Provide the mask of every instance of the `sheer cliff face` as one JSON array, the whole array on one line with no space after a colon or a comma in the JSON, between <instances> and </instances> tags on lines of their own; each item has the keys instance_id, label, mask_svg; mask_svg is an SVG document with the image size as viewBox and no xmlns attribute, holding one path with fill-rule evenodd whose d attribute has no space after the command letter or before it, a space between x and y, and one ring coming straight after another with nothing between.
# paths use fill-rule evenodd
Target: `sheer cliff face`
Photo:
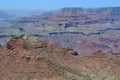
<instances>
[{"instance_id":1,"label":"sheer cliff face","mask_svg":"<svg viewBox=\"0 0 120 80\"><path fill-rule=\"evenodd\" d=\"M28 18L24 19L18 22L32 22L36 23L36 26L41 26L48 27L46 26L57 27L66 27L64 28L71 27L80 27L80 25L91 24L101 23L99 24L110 22L120 21L120 10L119 6L118 8L114 8L110 7L112 8L106 8L90 9L74 8L65 8L58 10L60 11L52 12L47 12L45 13L40 16L35 16Z\"/></svg>"},{"instance_id":2,"label":"sheer cliff face","mask_svg":"<svg viewBox=\"0 0 120 80\"><path fill-rule=\"evenodd\" d=\"M75 50L68 48L63 48L51 43L47 43L37 38L33 37L30 36L30 35L26 35L22 38L15 37L10 40L5 46L1 46L0 49L0 79L5 80L49 80L74 80L72 79L81 80L93 80L91 79L102 80L104 79L109 80L119 80L120 78L120 56L112 55L107 55L100 50L91 54L82 56L78 56L78 54Z\"/></svg>"},{"instance_id":3,"label":"sheer cliff face","mask_svg":"<svg viewBox=\"0 0 120 80\"><path fill-rule=\"evenodd\" d=\"M78 34L77 32L76 34L66 33L60 34L62 33L54 34L53 34L48 37L49 36L43 37L43 39L49 41L47 42L51 42L64 47L69 47L75 49L78 53L83 55L86 54L92 53L98 50L102 50L107 54L114 54L118 55L120 54L119 51L120 53L119 47L120 49L120 40L119 36L120 32L116 30L109 30L104 33L102 33L96 34L98 33L88 35L84 35L80 33Z\"/></svg>"},{"instance_id":4,"label":"sheer cliff face","mask_svg":"<svg viewBox=\"0 0 120 80\"><path fill-rule=\"evenodd\" d=\"M64 8L56 11L52 11L44 13L40 16L41 15L37 15L29 17L24 17L14 20L8 20L0 21L0 44L5 44L8 40L8 38L10 38L15 35L22 35L28 33L37 36L46 41L51 42L63 47L69 47L74 49L80 54L87 54L92 53L98 50L102 50L107 54L114 54L118 55L120 51L119 49L120 47L120 23L120 7L109 7L107 8L99 8L93 9L73 8Z\"/></svg>"},{"instance_id":5,"label":"sheer cliff face","mask_svg":"<svg viewBox=\"0 0 120 80\"><path fill-rule=\"evenodd\" d=\"M92 53L100 49L101 50L102 50L107 54L119 54L120 50L119 49L120 45L119 44L120 40L119 36L120 32L119 24L120 18L120 9L119 7L117 8L109 8L91 9L73 8L64 8L60 11L52 16L48 17L46 20L48 19L52 24L49 24L49 21L48 22L49 26L56 27L60 27L55 30L61 29L58 31L56 31L50 32L49 37L45 36L43 39L57 44L64 47L69 47L73 48L81 54L85 54L90 52ZM41 16L44 17L45 19L45 16ZM48 13L47 17L49 15ZM48 26L47 24L46 26Z\"/></svg>"},{"instance_id":6,"label":"sheer cliff face","mask_svg":"<svg viewBox=\"0 0 120 80\"><path fill-rule=\"evenodd\" d=\"M0 80L119 80L120 78L120 34L120 8L118 7L114 8L110 7L112 8L89 9L77 8L64 8L60 10L52 12L47 12L41 15L42 16L37 15L29 17L24 17L14 20L4 20L0 19L0 44L4 43L2 42L7 42L6 45L0 45ZM26 33L29 33L35 36L37 36L41 38L43 40L41 40ZM11 38L15 35L19 35L23 38L17 37ZM1 15L2 15L5 13L1 13ZM9 14L4 14L6 16ZM27 34L24 36L22 35ZM0 17L1 18L4 16ZM10 37L11 39L9 40Z\"/></svg>"}]
</instances>

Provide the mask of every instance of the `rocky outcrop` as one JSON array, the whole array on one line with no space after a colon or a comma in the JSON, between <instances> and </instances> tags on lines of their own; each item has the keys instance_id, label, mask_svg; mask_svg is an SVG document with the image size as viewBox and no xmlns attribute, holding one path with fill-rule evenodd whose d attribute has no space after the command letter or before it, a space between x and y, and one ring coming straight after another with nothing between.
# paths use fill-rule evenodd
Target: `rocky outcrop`
<instances>
[{"instance_id":1,"label":"rocky outcrop","mask_svg":"<svg viewBox=\"0 0 120 80\"><path fill-rule=\"evenodd\" d=\"M11 80L16 80L20 79L23 80L27 80L28 78L33 79L37 78L38 79L44 77L50 78L55 77L59 76L58 75L56 72L57 68L50 63L48 59L45 59L45 57L40 55L44 53L44 55L50 54L52 57L52 54L58 54L62 55L67 53L67 55L76 55L74 50L70 49L67 49L61 48L53 44L47 43L34 37L29 35L26 35L22 38L12 38L7 44L4 48L0 48L1 50L0 55L5 55L4 56L4 58L0 60L0 75L4 75L4 79ZM42 52L39 56L38 51L41 52ZM19 77L22 75L23 75L23 77ZM2 54L3 53L5 54ZM1 57L3 56L0 56ZM8 75L5 75L6 74Z\"/></svg>"},{"instance_id":2,"label":"rocky outcrop","mask_svg":"<svg viewBox=\"0 0 120 80\"><path fill-rule=\"evenodd\" d=\"M46 80L61 80L61 79L65 80L70 79L68 80L79 79L85 79L83 80L94 79L101 80L105 78L109 80L115 79L113 80L119 80L120 76L120 70L119 66L120 62L120 56L110 55L106 55L100 50L92 54L82 56L78 56L78 53L72 49L68 48L62 48L52 43L47 43L35 37L31 36L27 34L22 38L15 37L10 40L7 44L8 45L0 47L0 78L4 80L4 79L7 80L39 80L39 79Z\"/></svg>"}]
</instances>

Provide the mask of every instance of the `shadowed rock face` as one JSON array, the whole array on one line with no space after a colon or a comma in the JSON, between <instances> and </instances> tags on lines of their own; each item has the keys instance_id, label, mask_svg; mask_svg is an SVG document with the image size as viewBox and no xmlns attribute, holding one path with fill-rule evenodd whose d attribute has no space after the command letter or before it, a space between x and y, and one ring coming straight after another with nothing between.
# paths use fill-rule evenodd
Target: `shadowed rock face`
<instances>
[{"instance_id":1,"label":"shadowed rock face","mask_svg":"<svg viewBox=\"0 0 120 80\"><path fill-rule=\"evenodd\" d=\"M106 55L100 50L92 54L82 56L78 56L78 53L72 49L68 48L62 48L56 45L51 43L47 43L39 39L29 35L26 35L22 38L12 38L7 44L7 45L0 47L0 78L4 80L29 80L54 80L72 80L74 79L79 80L81 79L86 80L90 79L103 80L104 78L108 80L119 80L120 76L120 56L110 55Z\"/></svg>"}]
</instances>

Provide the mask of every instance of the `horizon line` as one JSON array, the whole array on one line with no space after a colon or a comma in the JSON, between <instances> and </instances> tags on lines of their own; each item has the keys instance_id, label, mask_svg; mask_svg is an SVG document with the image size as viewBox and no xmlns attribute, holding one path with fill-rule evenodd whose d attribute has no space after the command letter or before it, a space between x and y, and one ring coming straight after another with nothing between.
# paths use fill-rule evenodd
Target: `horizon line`
<instances>
[{"instance_id":1,"label":"horizon line","mask_svg":"<svg viewBox=\"0 0 120 80\"><path fill-rule=\"evenodd\" d=\"M120 8L120 6L110 6L106 7L63 7L55 9L21 9L23 8L19 9L0 9L1 10L39 10L43 11L56 10L67 8L76 8L89 9L94 9L107 8Z\"/></svg>"}]
</instances>

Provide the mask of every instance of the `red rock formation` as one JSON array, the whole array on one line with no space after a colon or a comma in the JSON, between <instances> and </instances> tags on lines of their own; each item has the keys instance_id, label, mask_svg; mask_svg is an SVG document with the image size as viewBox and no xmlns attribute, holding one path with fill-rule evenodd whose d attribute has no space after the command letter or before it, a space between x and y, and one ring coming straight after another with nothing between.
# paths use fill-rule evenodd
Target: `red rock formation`
<instances>
[{"instance_id":1,"label":"red rock formation","mask_svg":"<svg viewBox=\"0 0 120 80\"><path fill-rule=\"evenodd\" d=\"M119 77L120 73L119 63L120 65L120 56L108 55L103 55L105 54L101 51L98 51L92 54L83 56L75 56L79 54L78 53L72 49L67 48L63 48L59 47L58 46L51 43L47 43L41 40L29 38L28 39L16 38L18 39L14 38L8 42L6 46L4 46L0 47L0 72L1 78L8 80L26 80L30 79L32 80L37 79L37 80L41 79L45 79L46 78L48 80L55 78L53 79L63 79L63 78L71 80L74 79L81 79L81 77L86 80L89 78L89 79L93 79L91 76L91 74L95 76L96 79L101 79L101 80L105 77L109 79L111 76L111 74L113 74L112 77L117 80ZM71 78L71 76L75 75L75 77ZM108 70L111 72L106 72ZM98 76L98 75L101 75L102 76ZM106 73L107 75L107 76L105 75ZM92 72L90 71L93 70ZM98 74L97 76L96 73ZM102 70L102 74L101 72Z\"/></svg>"}]
</instances>

